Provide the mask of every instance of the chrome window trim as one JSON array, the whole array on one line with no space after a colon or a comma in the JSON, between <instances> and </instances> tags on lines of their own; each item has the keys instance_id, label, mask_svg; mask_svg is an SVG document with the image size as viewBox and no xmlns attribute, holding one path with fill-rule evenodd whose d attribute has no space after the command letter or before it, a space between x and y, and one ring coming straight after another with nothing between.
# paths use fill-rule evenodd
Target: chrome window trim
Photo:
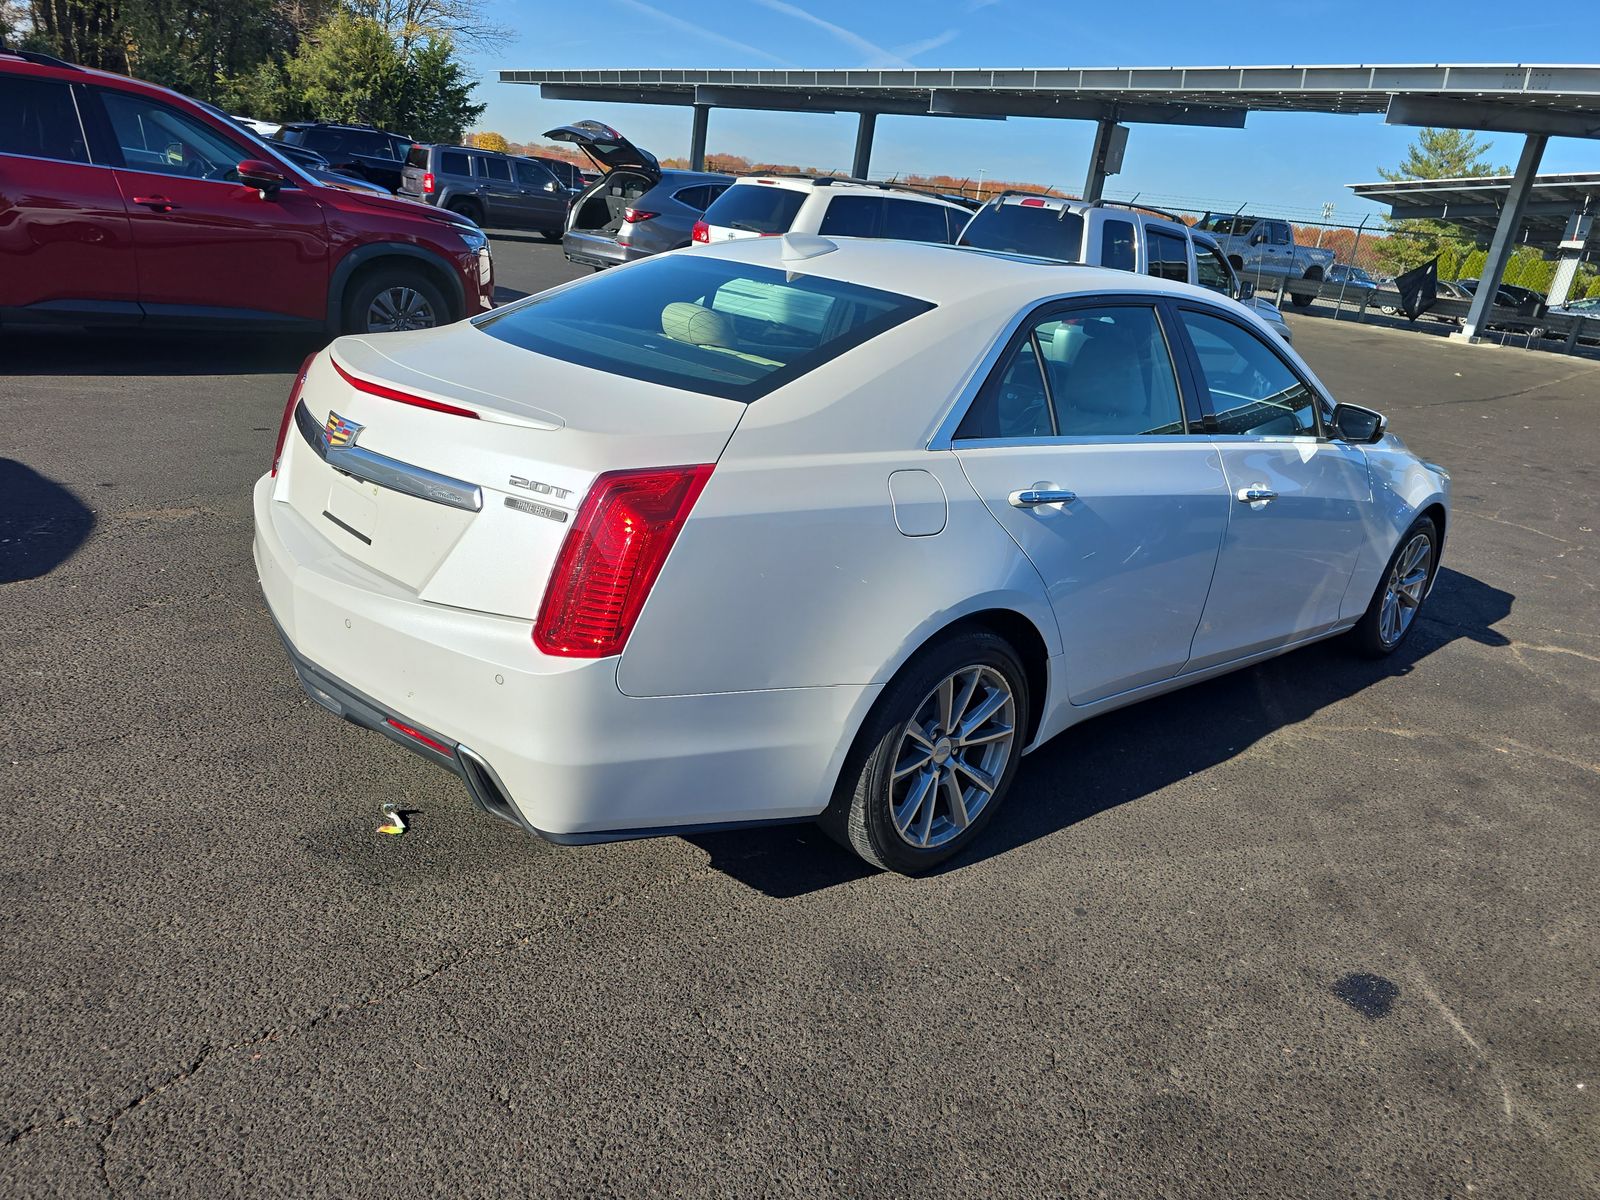
<instances>
[{"instance_id":1,"label":"chrome window trim","mask_svg":"<svg viewBox=\"0 0 1600 1200\"><path fill-rule=\"evenodd\" d=\"M325 431L303 400L298 403L295 414L297 428L311 449L334 470L358 479L417 498L470 512L482 510L482 491L478 485L441 474L356 446L331 447Z\"/></svg>"}]
</instances>

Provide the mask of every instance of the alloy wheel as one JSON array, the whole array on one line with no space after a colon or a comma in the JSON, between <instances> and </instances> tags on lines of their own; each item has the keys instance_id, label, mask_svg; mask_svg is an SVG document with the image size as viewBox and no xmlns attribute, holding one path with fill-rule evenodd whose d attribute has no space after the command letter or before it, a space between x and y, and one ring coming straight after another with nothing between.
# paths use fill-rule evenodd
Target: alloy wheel
<instances>
[{"instance_id":1,"label":"alloy wheel","mask_svg":"<svg viewBox=\"0 0 1600 1200\"><path fill-rule=\"evenodd\" d=\"M1014 750L1017 705L1010 686L1000 672L988 666L967 666L948 675L916 707L902 734L890 783L891 821L902 841L920 850L941 846L961 834L992 800Z\"/></svg>"},{"instance_id":2,"label":"alloy wheel","mask_svg":"<svg viewBox=\"0 0 1600 1200\"><path fill-rule=\"evenodd\" d=\"M1393 646L1404 636L1422 603L1431 570L1433 554L1433 540L1425 533L1416 533L1397 557L1388 579L1379 615L1378 633L1386 646Z\"/></svg>"},{"instance_id":3,"label":"alloy wheel","mask_svg":"<svg viewBox=\"0 0 1600 1200\"><path fill-rule=\"evenodd\" d=\"M366 324L368 332L386 332L432 328L437 322L433 307L425 296L416 289L401 284L379 291L374 297L367 312Z\"/></svg>"}]
</instances>

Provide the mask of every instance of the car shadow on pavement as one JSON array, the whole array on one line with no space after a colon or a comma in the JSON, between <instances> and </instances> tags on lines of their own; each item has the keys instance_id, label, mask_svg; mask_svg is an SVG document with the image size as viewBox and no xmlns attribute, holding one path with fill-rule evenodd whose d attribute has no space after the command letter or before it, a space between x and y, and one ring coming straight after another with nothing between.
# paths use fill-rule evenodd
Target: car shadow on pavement
<instances>
[{"instance_id":1,"label":"car shadow on pavement","mask_svg":"<svg viewBox=\"0 0 1600 1200\"><path fill-rule=\"evenodd\" d=\"M0 332L0 362L9 376L188 376L292 373L308 354L326 344L328 339L317 335L193 333L13 327Z\"/></svg>"},{"instance_id":2,"label":"car shadow on pavement","mask_svg":"<svg viewBox=\"0 0 1600 1200\"><path fill-rule=\"evenodd\" d=\"M1459 572L1443 567L1427 608L1401 650L1377 662L1355 655L1337 638L1264 663L1101 716L1069 729L1024 759L1004 808L970 850L940 868L940 873L959 871L1161 789L1235 757L1275 731L1293 725L1387 677L1407 674L1424 658L1460 638L1497 648L1511 643L1493 627L1510 613L1514 596ZM791 898L864 877L872 870L811 825L694 836L687 839L711 855L710 866L771 897Z\"/></svg>"},{"instance_id":3,"label":"car shadow on pavement","mask_svg":"<svg viewBox=\"0 0 1600 1200\"><path fill-rule=\"evenodd\" d=\"M41 577L68 560L85 543L97 523L94 514L70 490L12 459L0 458L0 585Z\"/></svg>"}]
</instances>

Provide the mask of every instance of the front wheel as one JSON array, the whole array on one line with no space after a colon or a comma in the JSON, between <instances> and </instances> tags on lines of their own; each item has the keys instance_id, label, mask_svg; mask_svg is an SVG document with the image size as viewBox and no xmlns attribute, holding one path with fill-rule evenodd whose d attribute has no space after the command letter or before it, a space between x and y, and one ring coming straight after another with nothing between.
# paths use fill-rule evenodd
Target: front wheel
<instances>
[{"instance_id":1,"label":"front wheel","mask_svg":"<svg viewBox=\"0 0 1600 1200\"><path fill-rule=\"evenodd\" d=\"M1388 563L1366 612L1350 633L1354 644L1363 653L1372 657L1382 657L1393 653L1408 635L1430 587L1438 560L1439 534L1431 518L1422 517L1405 533Z\"/></svg>"},{"instance_id":2,"label":"front wheel","mask_svg":"<svg viewBox=\"0 0 1600 1200\"><path fill-rule=\"evenodd\" d=\"M1009 642L989 630L970 630L929 646L906 666L876 704L848 758L822 825L832 836L874 866L909 875L922 874L968 846L992 818L1011 786L1024 743L1030 702L1025 672Z\"/></svg>"},{"instance_id":3,"label":"front wheel","mask_svg":"<svg viewBox=\"0 0 1600 1200\"><path fill-rule=\"evenodd\" d=\"M344 328L346 333L374 333L426 329L448 322L450 317L444 297L436 286L418 272L394 267L377 269L354 286L346 303Z\"/></svg>"}]
</instances>

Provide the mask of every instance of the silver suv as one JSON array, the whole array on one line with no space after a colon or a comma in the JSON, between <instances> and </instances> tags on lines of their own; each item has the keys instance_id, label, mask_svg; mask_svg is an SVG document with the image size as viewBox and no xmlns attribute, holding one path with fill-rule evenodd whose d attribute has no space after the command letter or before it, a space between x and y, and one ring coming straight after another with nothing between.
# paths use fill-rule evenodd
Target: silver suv
<instances>
[{"instance_id":1,"label":"silver suv","mask_svg":"<svg viewBox=\"0 0 1600 1200\"><path fill-rule=\"evenodd\" d=\"M1007 192L989 201L973 216L956 243L963 246L1135 272L1197 285L1229 296L1249 306L1287 342L1292 343L1292 333L1277 308L1254 294L1252 285L1240 281L1213 236L1192 229L1178 217L1104 200L1093 202L1021 192Z\"/></svg>"},{"instance_id":2,"label":"silver suv","mask_svg":"<svg viewBox=\"0 0 1600 1200\"><path fill-rule=\"evenodd\" d=\"M530 228L552 242L561 238L575 190L565 186L545 164L532 158L457 146L413 144L402 170L400 196L447 209L483 226Z\"/></svg>"},{"instance_id":3,"label":"silver suv","mask_svg":"<svg viewBox=\"0 0 1600 1200\"><path fill-rule=\"evenodd\" d=\"M964 207L901 185L840 178L787 175L740 177L706 211L702 222L694 227L694 242L707 243L790 232L836 236L877 238L950 244L955 242L971 213Z\"/></svg>"}]
</instances>

